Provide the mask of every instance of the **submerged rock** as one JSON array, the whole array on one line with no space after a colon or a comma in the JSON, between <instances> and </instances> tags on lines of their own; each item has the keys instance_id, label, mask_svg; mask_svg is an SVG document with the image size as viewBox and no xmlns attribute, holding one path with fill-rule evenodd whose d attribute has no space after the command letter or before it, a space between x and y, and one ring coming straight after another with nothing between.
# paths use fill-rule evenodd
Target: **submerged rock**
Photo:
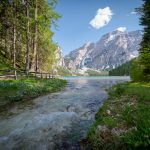
<instances>
[{"instance_id":1,"label":"submerged rock","mask_svg":"<svg viewBox=\"0 0 150 150\"><path fill-rule=\"evenodd\" d=\"M50 147L54 147L58 141L60 142L60 140L56 139L55 137L59 136L59 139L61 139L61 136L67 132L69 132L69 129L72 123L76 121L77 121L78 117L77 116L74 112L68 112L70 113L64 112L58 112L47 115L40 115L36 117L33 118L33 120L29 121L23 128L19 129L17 129L11 132L8 137L4 137L0 139L0 148L3 149L20 149L24 147L26 147L25 149L31 150L33 149L40 150L47 149Z\"/></svg>"},{"instance_id":2,"label":"submerged rock","mask_svg":"<svg viewBox=\"0 0 150 150\"><path fill-rule=\"evenodd\" d=\"M89 129L94 119L95 114L104 101L107 97L107 93L103 89L104 87L108 88L114 84L129 80L128 78L122 78L102 77L100 78L76 78L68 79L69 81L68 85L65 90L54 94L50 94L46 96L40 97L32 101L33 103L31 107L29 105L25 106L20 103L19 107L15 109L15 111L20 113L16 113L8 118L4 115L8 113L7 112L1 117L0 115L0 150L23 150L21 149L30 150L82 150L80 145L80 141L86 137L88 129ZM99 127L99 129L104 130L107 128L105 127ZM21 111L16 110L16 109L21 108Z\"/></svg>"}]
</instances>

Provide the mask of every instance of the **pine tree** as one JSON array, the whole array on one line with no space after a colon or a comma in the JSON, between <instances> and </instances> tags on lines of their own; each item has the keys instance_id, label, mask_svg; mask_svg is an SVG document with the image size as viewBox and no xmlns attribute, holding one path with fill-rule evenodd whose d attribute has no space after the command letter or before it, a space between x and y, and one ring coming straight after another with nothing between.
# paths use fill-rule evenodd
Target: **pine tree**
<instances>
[{"instance_id":1,"label":"pine tree","mask_svg":"<svg viewBox=\"0 0 150 150\"><path fill-rule=\"evenodd\" d=\"M144 34L143 39L141 44L140 53L140 62L143 67L143 71L144 79L148 81L150 81L150 0L143 0L144 2L141 8L140 8L137 10L141 13L140 24L144 26Z\"/></svg>"},{"instance_id":2,"label":"pine tree","mask_svg":"<svg viewBox=\"0 0 150 150\"><path fill-rule=\"evenodd\" d=\"M16 69L26 70L27 75L29 71L49 71L53 64L55 60L55 51L57 46L52 39L53 33L51 29L52 25L55 25L55 21L60 17L58 13L53 10L55 10L55 6L58 2L55 0L0 0L0 59L9 64Z\"/></svg>"}]
</instances>

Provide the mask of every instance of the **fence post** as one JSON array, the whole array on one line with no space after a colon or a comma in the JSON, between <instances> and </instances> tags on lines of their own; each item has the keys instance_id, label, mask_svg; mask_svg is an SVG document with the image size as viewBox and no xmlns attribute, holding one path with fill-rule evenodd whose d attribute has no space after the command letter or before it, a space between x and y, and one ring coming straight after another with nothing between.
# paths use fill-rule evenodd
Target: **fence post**
<instances>
[{"instance_id":1,"label":"fence post","mask_svg":"<svg viewBox=\"0 0 150 150\"><path fill-rule=\"evenodd\" d=\"M17 79L17 72L18 71L14 70L14 77L16 81Z\"/></svg>"},{"instance_id":2,"label":"fence post","mask_svg":"<svg viewBox=\"0 0 150 150\"><path fill-rule=\"evenodd\" d=\"M52 71L52 79L53 77L53 69Z\"/></svg>"}]
</instances>

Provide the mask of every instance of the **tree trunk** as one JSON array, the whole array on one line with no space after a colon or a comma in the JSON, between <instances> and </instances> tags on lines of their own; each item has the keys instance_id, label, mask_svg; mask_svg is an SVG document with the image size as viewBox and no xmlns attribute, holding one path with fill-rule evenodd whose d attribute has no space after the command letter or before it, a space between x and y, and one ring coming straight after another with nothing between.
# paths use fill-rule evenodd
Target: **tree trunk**
<instances>
[{"instance_id":1,"label":"tree trunk","mask_svg":"<svg viewBox=\"0 0 150 150\"><path fill-rule=\"evenodd\" d=\"M5 35L5 56L8 56L9 57L8 49L7 42L8 38L7 40L7 30L6 28Z\"/></svg>"},{"instance_id":2,"label":"tree trunk","mask_svg":"<svg viewBox=\"0 0 150 150\"><path fill-rule=\"evenodd\" d=\"M26 11L27 23L26 36L26 74L28 77L29 71L29 4L28 0L26 0Z\"/></svg>"},{"instance_id":3,"label":"tree trunk","mask_svg":"<svg viewBox=\"0 0 150 150\"><path fill-rule=\"evenodd\" d=\"M14 1L13 5L14 9L13 14L14 19L13 17L13 65L15 72L14 71L15 79L17 79L16 70L16 24L15 26L16 18L16 5Z\"/></svg>"},{"instance_id":4,"label":"tree trunk","mask_svg":"<svg viewBox=\"0 0 150 150\"><path fill-rule=\"evenodd\" d=\"M38 69L37 64L37 0L35 0L35 21L34 34L33 48L33 55L31 63L31 67L30 70L33 71L37 71L37 67Z\"/></svg>"},{"instance_id":5,"label":"tree trunk","mask_svg":"<svg viewBox=\"0 0 150 150\"><path fill-rule=\"evenodd\" d=\"M38 52L36 55L36 71L35 69L36 73L39 69L39 65L38 58Z\"/></svg>"},{"instance_id":6,"label":"tree trunk","mask_svg":"<svg viewBox=\"0 0 150 150\"><path fill-rule=\"evenodd\" d=\"M13 66L15 70L16 68L16 29L14 25L13 30Z\"/></svg>"}]
</instances>

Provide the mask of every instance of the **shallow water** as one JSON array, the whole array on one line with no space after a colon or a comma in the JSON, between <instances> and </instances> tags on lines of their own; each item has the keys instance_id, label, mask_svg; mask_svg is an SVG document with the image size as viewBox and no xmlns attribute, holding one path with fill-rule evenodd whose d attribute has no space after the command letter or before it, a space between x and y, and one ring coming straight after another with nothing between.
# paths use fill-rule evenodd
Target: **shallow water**
<instances>
[{"instance_id":1,"label":"shallow water","mask_svg":"<svg viewBox=\"0 0 150 150\"><path fill-rule=\"evenodd\" d=\"M102 104L107 97L107 93L105 90L115 84L122 82L129 81L129 77L68 77L64 77L64 79L68 80L68 85L63 91L37 98L30 103L29 102L25 103L17 104L10 109L2 115L0 115L0 149L3 150L9 149L13 149L38 150L81 150L79 143L80 140L86 137L87 131L94 120L94 116L98 109Z\"/></svg>"}]
</instances>

